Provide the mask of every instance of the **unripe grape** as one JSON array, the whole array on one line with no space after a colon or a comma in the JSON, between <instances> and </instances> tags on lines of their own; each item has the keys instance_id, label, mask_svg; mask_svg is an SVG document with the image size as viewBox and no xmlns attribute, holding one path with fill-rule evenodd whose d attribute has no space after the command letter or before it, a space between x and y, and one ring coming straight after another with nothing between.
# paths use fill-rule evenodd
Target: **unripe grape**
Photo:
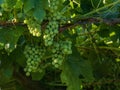
<instances>
[{"instance_id":1,"label":"unripe grape","mask_svg":"<svg viewBox=\"0 0 120 90\"><path fill-rule=\"evenodd\" d=\"M26 72L26 76L30 76L30 73L28 72Z\"/></svg>"},{"instance_id":2,"label":"unripe grape","mask_svg":"<svg viewBox=\"0 0 120 90\"><path fill-rule=\"evenodd\" d=\"M41 60L43 57L45 53L45 50L41 48L37 45L26 45L25 49L24 50L24 54L27 60L26 62L27 64L24 70L26 72L26 76L29 76L31 72L36 72L39 67L39 63L43 60Z\"/></svg>"},{"instance_id":3,"label":"unripe grape","mask_svg":"<svg viewBox=\"0 0 120 90\"><path fill-rule=\"evenodd\" d=\"M27 24L29 31L33 36L40 37L41 35L41 26L38 24L40 23L38 23L34 20L30 19L27 19L23 21L25 22L23 23Z\"/></svg>"}]
</instances>

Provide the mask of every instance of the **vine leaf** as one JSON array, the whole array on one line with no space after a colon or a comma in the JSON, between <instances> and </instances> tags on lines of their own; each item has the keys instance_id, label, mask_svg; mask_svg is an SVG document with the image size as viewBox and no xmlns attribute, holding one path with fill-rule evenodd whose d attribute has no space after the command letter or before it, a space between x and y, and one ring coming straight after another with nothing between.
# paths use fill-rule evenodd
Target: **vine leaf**
<instances>
[{"instance_id":1,"label":"vine leaf","mask_svg":"<svg viewBox=\"0 0 120 90\"><path fill-rule=\"evenodd\" d=\"M10 81L12 77L13 73L13 67L11 66L6 68L5 68L1 70L0 71L0 85L3 84L4 84Z\"/></svg>"},{"instance_id":2,"label":"vine leaf","mask_svg":"<svg viewBox=\"0 0 120 90\"><path fill-rule=\"evenodd\" d=\"M23 29L24 31L23 27L17 26L15 27L17 28L8 28L10 27L6 28L0 29L0 37L1 35L0 39L0 43L3 43L5 45L5 49L8 50L14 50L16 48L17 42L19 38L23 33Z\"/></svg>"},{"instance_id":3,"label":"vine leaf","mask_svg":"<svg viewBox=\"0 0 120 90\"><path fill-rule=\"evenodd\" d=\"M4 0L0 0L0 4L2 4Z\"/></svg>"},{"instance_id":4,"label":"vine leaf","mask_svg":"<svg viewBox=\"0 0 120 90\"><path fill-rule=\"evenodd\" d=\"M2 61L0 62L2 62L0 66L0 85L5 83L10 82L8 81L12 79L12 77L14 68L12 64L12 59L10 62L8 58L9 57L3 57L8 55L2 55L1 53L2 57L0 56Z\"/></svg>"},{"instance_id":5,"label":"vine leaf","mask_svg":"<svg viewBox=\"0 0 120 90\"><path fill-rule=\"evenodd\" d=\"M45 11L42 9L36 9L33 15L34 15L35 19L41 22L42 22L42 21L45 16Z\"/></svg>"},{"instance_id":6,"label":"vine leaf","mask_svg":"<svg viewBox=\"0 0 120 90\"><path fill-rule=\"evenodd\" d=\"M14 60L14 61L17 65L18 66L25 67L26 65L26 59L23 53L23 48L19 47L17 47L10 55L10 57L9 55L10 60Z\"/></svg>"},{"instance_id":7,"label":"vine leaf","mask_svg":"<svg viewBox=\"0 0 120 90\"><path fill-rule=\"evenodd\" d=\"M2 7L5 11L11 11L15 5L17 0L0 0L0 5L1 3L0 7L1 5Z\"/></svg>"},{"instance_id":8,"label":"vine leaf","mask_svg":"<svg viewBox=\"0 0 120 90\"><path fill-rule=\"evenodd\" d=\"M81 80L79 79L79 73L78 72L76 72L77 70L75 70L75 67L72 65L73 67L71 67L70 63L66 62L64 63L64 65L62 66L63 70L61 74L61 79L63 83L66 83L67 87L68 87L67 90L80 90ZM74 70L75 70L75 71Z\"/></svg>"},{"instance_id":9,"label":"vine leaf","mask_svg":"<svg viewBox=\"0 0 120 90\"><path fill-rule=\"evenodd\" d=\"M25 0L24 3L24 12L26 13L32 9L35 8L35 0Z\"/></svg>"},{"instance_id":10,"label":"vine leaf","mask_svg":"<svg viewBox=\"0 0 120 90\"><path fill-rule=\"evenodd\" d=\"M44 3L46 3L42 0L38 0L36 4L35 2L35 6L36 6L33 14L34 18L39 21L42 22L43 18L44 19L46 12L45 14L44 5L45 7Z\"/></svg>"},{"instance_id":11,"label":"vine leaf","mask_svg":"<svg viewBox=\"0 0 120 90\"><path fill-rule=\"evenodd\" d=\"M81 58L79 57L81 56L77 57L75 56L77 55L70 55L67 60L63 63L61 77L62 82L65 83L66 83L67 87L68 86L67 90L78 90L82 89L80 87L82 84L82 80L84 80L86 82L92 82L94 79L92 71L92 68L90 62L86 60L84 60Z\"/></svg>"},{"instance_id":12,"label":"vine leaf","mask_svg":"<svg viewBox=\"0 0 120 90\"><path fill-rule=\"evenodd\" d=\"M13 71L13 67L11 66L9 67L4 70L3 71L4 76L7 78L8 78L12 77Z\"/></svg>"},{"instance_id":13,"label":"vine leaf","mask_svg":"<svg viewBox=\"0 0 120 90\"><path fill-rule=\"evenodd\" d=\"M20 9L18 8L22 9L23 2L19 0L15 3L17 4L14 6L16 9Z\"/></svg>"},{"instance_id":14,"label":"vine leaf","mask_svg":"<svg viewBox=\"0 0 120 90\"><path fill-rule=\"evenodd\" d=\"M41 72L36 72L32 73L32 80L37 80L37 81L42 79L45 74L45 71Z\"/></svg>"}]
</instances>

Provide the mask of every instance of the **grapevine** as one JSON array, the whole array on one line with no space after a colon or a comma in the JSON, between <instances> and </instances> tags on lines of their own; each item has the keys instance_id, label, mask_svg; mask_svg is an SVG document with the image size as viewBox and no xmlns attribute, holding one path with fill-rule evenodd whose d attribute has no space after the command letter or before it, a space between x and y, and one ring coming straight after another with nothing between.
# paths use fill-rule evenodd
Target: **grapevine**
<instances>
[{"instance_id":1,"label":"grapevine","mask_svg":"<svg viewBox=\"0 0 120 90\"><path fill-rule=\"evenodd\" d=\"M120 90L120 54L120 0L59 0L0 0L0 89L3 90L50 90L111 90Z\"/></svg>"}]
</instances>

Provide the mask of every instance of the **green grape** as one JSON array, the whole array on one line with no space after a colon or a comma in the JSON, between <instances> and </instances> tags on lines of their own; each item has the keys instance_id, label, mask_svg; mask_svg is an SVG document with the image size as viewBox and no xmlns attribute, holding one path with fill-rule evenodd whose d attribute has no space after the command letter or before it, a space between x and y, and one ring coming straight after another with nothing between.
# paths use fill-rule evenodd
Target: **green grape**
<instances>
[{"instance_id":1,"label":"green grape","mask_svg":"<svg viewBox=\"0 0 120 90\"><path fill-rule=\"evenodd\" d=\"M27 71L26 76L30 76L30 73L28 72Z\"/></svg>"},{"instance_id":2,"label":"green grape","mask_svg":"<svg viewBox=\"0 0 120 90\"><path fill-rule=\"evenodd\" d=\"M26 63L27 63L25 68L24 69L25 73L26 71L26 76L30 76L30 73L33 72L37 72L39 68L39 65L42 61L42 59L45 53L45 49L40 48L38 45L26 45L25 49L24 50L24 54L27 60Z\"/></svg>"},{"instance_id":3,"label":"green grape","mask_svg":"<svg viewBox=\"0 0 120 90\"><path fill-rule=\"evenodd\" d=\"M43 39L44 39L45 46L51 46L53 44L53 40L55 35L58 34L58 22L56 21L53 21L49 22L46 29L44 33Z\"/></svg>"},{"instance_id":4,"label":"green grape","mask_svg":"<svg viewBox=\"0 0 120 90\"><path fill-rule=\"evenodd\" d=\"M72 47L71 43L72 45L71 41L65 40L67 41L64 41L54 42L52 52L53 53L52 58L52 65L54 65L54 67L59 68L62 64L63 60L64 60L66 55L71 54L72 54L72 52L71 45Z\"/></svg>"},{"instance_id":5,"label":"green grape","mask_svg":"<svg viewBox=\"0 0 120 90\"><path fill-rule=\"evenodd\" d=\"M45 46L49 46L53 45L54 39L54 38L59 32L59 27L60 21L63 16L59 9L59 6L60 0L49 0L49 11L47 15L47 17L48 21L49 21L47 26L46 27L46 28L43 34L43 41L44 39Z\"/></svg>"},{"instance_id":6,"label":"green grape","mask_svg":"<svg viewBox=\"0 0 120 90\"><path fill-rule=\"evenodd\" d=\"M52 64L57 68L59 68L61 66L64 59L63 55L60 53L55 54L57 55L53 55L52 60Z\"/></svg>"},{"instance_id":7,"label":"green grape","mask_svg":"<svg viewBox=\"0 0 120 90\"><path fill-rule=\"evenodd\" d=\"M63 54L72 54L71 45L72 47L72 42L70 41L64 41L62 42L61 43L61 47Z\"/></svg>"},{"instance_id":8,"label":"green grape","mask_svg":"<svg viewBox=\"0 0 120 90\"><path fill-rule=\"evenodd\" d=\"M0 50L4 49L5 46L4 43L0 43Z\"/></svg>"},{"instance_id":9,"label":"green grape","mask_svg":"<svg viewBox=\"0 0 120 90\"><path fill-rule=\"evenodd\" d=\"M49 9L50 7L51 12L53 12L58 9L59 0L50 0L49 7L50 5Z\"/></svg>"},{"instance_id":10,"label":"green grape","mask_svg":"<svg viewBox=\"0 0 120 90\"><path fill-rule=\"evenodd\" d=\"M41 35L41 28L40 24L35 21L36 20L31 19L27 19L23 21L25 22L23 23L27 24L29 31L33 36L40 37Z\"/></svg>"}]
</instances>

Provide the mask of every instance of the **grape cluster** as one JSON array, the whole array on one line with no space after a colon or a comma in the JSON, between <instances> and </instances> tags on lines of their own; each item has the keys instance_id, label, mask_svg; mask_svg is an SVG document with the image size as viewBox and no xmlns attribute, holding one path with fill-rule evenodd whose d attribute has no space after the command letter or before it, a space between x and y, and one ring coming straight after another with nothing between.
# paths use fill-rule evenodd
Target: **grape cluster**
<instances>
[{"instance_id":1,"label":"grape cluster","mask_svg":"<svg viewBox=\"0 0 120 90\"><path fill-rule=\"evenodd\" d=\"M54 45L52 51L53 55L52 56L52 65L53 65L57 68L61 65L64 58L63 54L61 52L60 48L60 44L58 43L54 43Z\"/></svg>"},{"instance_id":2,"label":"grape cluster","mask_svg":"<svg viewBox=\"0 0 120 90\"><path fill-rule=\"evenodd\" d=\"M43 39L44 37L45 46L49 46L53 44L53 40L55 36L58 32L58 23L55 21L50 21L52 22L48 22L50 23L48 24L44 33Z\"/></svg>"},{"instance_id":3,"label":"grape cluster","mask_svg":"<svg viewBox=\"0 0 120 90\"><path fill-rule=\"evenodd\" d=\"M57 68L59 68L61 66L64 59L66 55L71 54L72 54L72 48L71 50L72 44L72 43L73 42L69 41L65 40L67 41L60 41L57 43L58 42L54 43L52 51L53 54L52 59L52 65L53 65Z\"/></svg>"},{"instance_id":4,"label":"grape cluster","mask_svg":"<svg viewBox=\"0 0 120 90\"><path fill-rule=\"evenodd\" d=\"M58 8L58 4L61 2L58 0L48 0L50 1L49 4L49 10L50 12L46 15L48 15L47 18L49 21L48 25L46 27L43 37L45 45L46 46L51 46L53 44L54 38L58 33L59 31L58 32L59 26L59 22L62 16L63 15L59 12Z\"/></svg>"},{"instance_id":5,"label":"grape cluster","mask_svg":"<svg viewBox=\"0 0 120 90\"><path fill-rule=\"evenodd\" d=\"M52 12L54 13L50 12L52 13L48 14L49 15L48 18L49 21L58 21L62 19L64 17L65 19L65 17L61 15L63 14L57 11L55 12L57 13Z\"/></svg>"},{"instance_id":6,"label":"grape cluster","mask_svg":"<svg viewBox=\"0 0 120 90\"><path fill-rule=\"evenodd\" d=\"M59 4L60 6L59 2L60 4L60 0L48 0L50 1L49 4L49 10L50 12L48 14L48 20L52 20L50 19L56 20L60 19L61 14L59 10Z\"/></svg>"},{"instance_id":7,"label":"grape cluster","mask_svg":"<svg viewBox=\"0 0 120 90\"><path fill-rule=\"evenodd\" d=\"M72 42L67 40L66 41L62 41L61 44L61 49L63 54L72 54L72 48L71 50L72 46Z\"/></svg>"},{"instance_id":8,"label":"grape cluster","mask_svg":"<svg viewBox=\"0 0 120 90\"><path fill-rule=\"evenodd\" d=\"M39 65L42 61L42 59L45 53L45 49L41 49L38 45L26 45L24 50L24 54L27 59L26 64L27 62L27 64L24 70L26 72L26 76L29 76L31 72L42 72L42 71L39 67Z\"/></svg>"},{"instance_id":9,"label":"grape cluster","mask_svg":"<svg viewBox=\"0 0 120 90\"><path fill-rule=\"evenodd\" d=\"M60 2L60 0L49 0L49 7L51 12L57 11L58 7L58 5Z\"/></svg>"},{"instance_id":10,"label":"grape cluster","mask_svg":"<svg viewBox=\"0 0 120 90\"><path fill-rule=\"evenodd\" d=\"M36 20L31 19L27 19L23 21L25 22L23 23L27 24L29 31L33 36L40 37L41 35L41 28L40 24L35 21Z\"/></svg>"},{"instance_id":11,"label":"grape cluster","mask_svg":"<svg viewBox=\"0 0 120 90\"><path fill-rule=\"evenodd\" d=\"M49 6L50 14L48 14L49 16L48 15L48 20L55 20L59 21L60 24L64 24L68 22L65 21L67 21L66 16L62 14L66 13L65 12L63 12L67 10L62 11L61 9L60 11L59 5L61 5L63 1L64 0L50 0ZM68 11L69 7L68 9L66 8Z\"/></svg>"}]
</instances>

